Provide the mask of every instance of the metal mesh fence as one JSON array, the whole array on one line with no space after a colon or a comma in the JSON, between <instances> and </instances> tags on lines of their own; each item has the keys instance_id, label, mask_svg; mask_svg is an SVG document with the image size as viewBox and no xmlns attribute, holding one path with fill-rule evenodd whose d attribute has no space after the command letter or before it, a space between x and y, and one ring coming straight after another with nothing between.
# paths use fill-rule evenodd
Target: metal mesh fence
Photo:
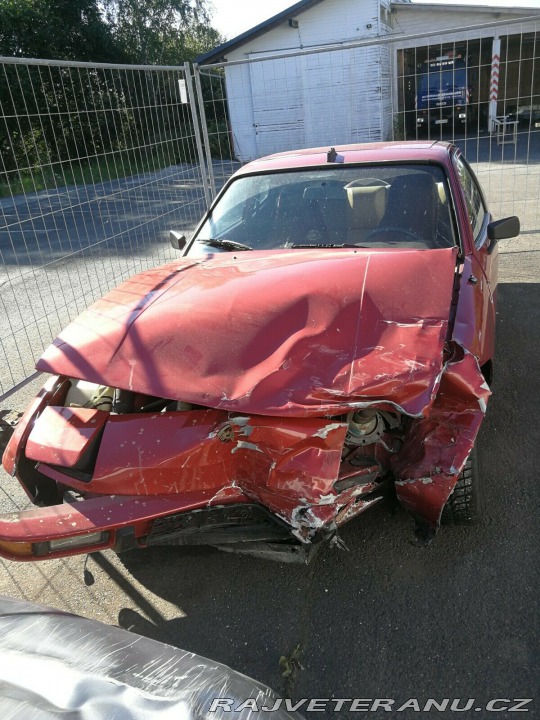
<instances>
[{"instance_id":1,"label":"metal mesh fence","mask_svg":"<svg viewBox=\"0 0 540 720\"><path fill-rule=\"evenodd\" d=\"M168 242L168 230L190 231L226 179L244 162L272 153L309 147L392 140L449 140L459 145L478 175L495 218L518 214L522 223L522 237L540 234L540 42L537 21L529 19L398 37L389 35L365 41L279 53L255 52L212 65L177 68L138 67L0 59L0 396L32 372L35 359L68 321L115 284L138 271L176 257ZM519 251L521 237L511 246Z\"/></svg>"},{"instance_id":2,"label":"metal mesh fence","mask_svg":"<svg viewBox=\"0 0 540 720\"><path fill-rule=\"evenodd\" d=\"M185 93L185 74L182 68L91 66L83 64L0 60L0 315L0 395L32 372L35 359L68 321L114 285L138 271L175 257L168 243L168 231L192 229L205 207L204 178L201 167L192 112Z\"/></svg>"},{"instance_id":3,"label":"metal mesh fence","mask_svg":"<svg viewBox=\"0 0 540 720\"><path fill-rule=\"evenodd\" d=\"M523 233L537 233L540 228L538 201L540 190L540 78L538 71L540 59L540 23L530 20L526 22L500 23L423 38L410 38L396 46L396 128L399 138L416 140L431 139L451 140L460 147L475 171L486 193L492 213L497 217L516 215L520 216Z\"/></svg>"},{"instance_id":4,"label":"metal mesh fence","mask_svg":"<svg viewBox=\"0 0 540 720\"><path fill-rule=\"evenodd\" d=\"M212 144L211 153L214 161L234 159L242 163L264 155L298 148L393 140L448 140L459 146L477 173L496 217L519 214L525 234L539 231L540 155L540 47L539 24L535 19L519 20L398 37L388 36L372 40L274 54L252 51L247 59L233 59L195 69L203 78L212 74L212 97L203 103Z\"/></svg>"},{"instance_id":5,"label":"metal mesh fence","mask_svg":"<svg viewBox=\"0 0 540 720\"><path fill-rule=\"evenodd\" d=\"M387 46L356 47L255 57L245 61L225 63L218 66L195 68L204 79L212 73L213 85L212 101L205 102L207 123L214 137L214 150L228 153L241 163L276 152L333 144L376 141L391 136L391 87L384 76L386 63L380 60L389 53Z\"/></svg>"}]
</instances>

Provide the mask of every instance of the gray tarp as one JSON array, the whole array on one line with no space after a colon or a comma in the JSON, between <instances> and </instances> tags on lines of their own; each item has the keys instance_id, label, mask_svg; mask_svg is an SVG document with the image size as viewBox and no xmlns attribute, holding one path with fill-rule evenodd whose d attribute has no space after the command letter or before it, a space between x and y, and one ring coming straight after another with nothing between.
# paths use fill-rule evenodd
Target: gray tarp
<instances>
[{"instance_id":1,"label":"gray tarp","mask_svg":"<svg viewBox=\"0 0 540 720\"><path fill-rule=\"evenodd\" d=\"M262 706L273 707L278 696L267 687L221 664L202 657L123 630L56 610L0 596L0 718L14 720L179 720L215 720L221 718L248 720L270 717L274 720L303 720L299 714L281 709L271 712L261 710ZM209 711L215 698L226 698L233 701L232 711ZM235 709L252 697L251 708Z\"/></svg>"}]
</instances>

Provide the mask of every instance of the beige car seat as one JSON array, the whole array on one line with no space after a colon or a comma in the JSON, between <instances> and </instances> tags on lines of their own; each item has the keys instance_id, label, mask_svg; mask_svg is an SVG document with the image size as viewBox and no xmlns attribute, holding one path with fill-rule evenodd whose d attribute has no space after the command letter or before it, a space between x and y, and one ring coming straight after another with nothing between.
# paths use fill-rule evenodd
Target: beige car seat
<instances>
[{"instance_id":1,"label":"beige car seat","mask_svg":"<svg viewBox=\"0 0 540 720\"><path fill-rule=\"evenodd\" d=\"M387 201L387 188L383 186L351 186L346 187L348 203L347 211L348 217L348 228L346 242L350 244L361 244L372 231L377 228L385 212Z\"/></svg>"}]
</instances>

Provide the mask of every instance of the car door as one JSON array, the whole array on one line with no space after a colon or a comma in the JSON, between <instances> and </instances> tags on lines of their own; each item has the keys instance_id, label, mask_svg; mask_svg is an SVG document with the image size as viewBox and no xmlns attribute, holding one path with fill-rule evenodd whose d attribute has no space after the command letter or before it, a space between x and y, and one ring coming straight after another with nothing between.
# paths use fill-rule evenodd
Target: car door
<instances>
[{"instance_id":1,"label":"car door","mask_svg":"<svg viewBox=\"0 0 540 720\"><path fill-rule=\"evenodd\" d=\"M468 295L474 309L475 322L469 333L468 349L476 355L482 364L493 358L494 350L495 320L495 308L498 268L498 253L496 242L492 245L488 237L487 228L491 220L484 197L476 176L463 156L459 152L454 155L454 163L461 188L469 222L471 239L470 248L471 252L466 253L462 291L465 285L469 288Z\"/></svg>"}]
</instances>

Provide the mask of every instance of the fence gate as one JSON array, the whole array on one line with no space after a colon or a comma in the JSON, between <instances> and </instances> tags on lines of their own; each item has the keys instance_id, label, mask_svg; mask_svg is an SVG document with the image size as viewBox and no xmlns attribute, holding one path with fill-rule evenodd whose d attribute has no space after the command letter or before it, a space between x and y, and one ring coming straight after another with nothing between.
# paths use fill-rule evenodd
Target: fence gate
<instances>
[{"instance_id":1,"label":"fence gate","mask_svg":"<svg viewBox=\"0 0 540 720\"><path fill-rule=\"evenodd\" d=\"M522 19L402 36L388 35L374 39L292 51L256 53L251 44L247 59L237 50L228 61L194 67L195 75L206 84L199 98L203 117L203 130L208 130L213 165L232 170L231 161L243 163L265 154L308 147L391 140L451 141L459 146L478 175L495 218L516 214L521 218L522 232L520 238L500 243L505 253L523 252L522 278L534 279L540 272L537 255L528 249L540 236L540 21L535 18Z\"/></svg>"},{"instance_id":2,"label":"fence gate","mask_svg":"<svg viewBox=\"0 0 540 720\"><path fill-rule=\"evenodd\" d=\"M243 163L265 154L304 147L391 140L455 141L478 174L495 217L517 214L523 223L520 238L501 242L501 266L516 252L522 259L519 281L538 280L538 256L531 248L540 236L540 29L535 19L522 19L406 36L389 35L363 41L272 54L265 52L214 64L178 67L126 66L0 58L0 398L32 373L35 360L66 323L115 284L136 272L176 257L168 243L168 230L190 231L225 180ZM444 111L449 96L453 112Z\"/></svg>"},{"instance_id":3,"label":"fence gate","mask_svg":"<svg viewBox=\"0 0 540 720\"><path fill-rule=\"evenodd\" d=\"M0 397L33 372L35 360L56 335L79 312L113 286L138 271L176 257L168 242L169 229L191 230L206 206L209 196L199 124L194 119L197 105L191 77L184 67L126 66L0 58Z\"/></svg>"}]
</instances>

